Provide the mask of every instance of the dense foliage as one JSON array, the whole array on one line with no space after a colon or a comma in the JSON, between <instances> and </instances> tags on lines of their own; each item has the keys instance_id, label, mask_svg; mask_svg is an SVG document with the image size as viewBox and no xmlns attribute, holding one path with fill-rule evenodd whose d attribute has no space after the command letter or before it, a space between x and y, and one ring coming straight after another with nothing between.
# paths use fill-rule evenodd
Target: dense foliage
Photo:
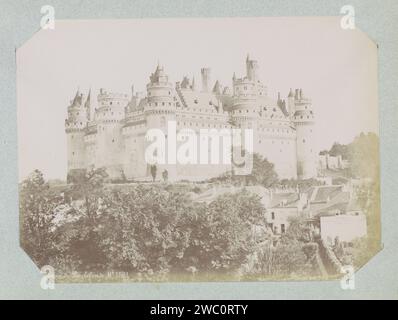
<instances>
[{"instance_id":1,"label":"dense foliage","mask_svg":"<svg viewBox=\"0 0 398 320\"><path fill-rule=\"evenodd\" d=\"M251 264L254 256L261 256L264 248L272 244L272 235L267 231L264 208L259 197L244 190L237 193L222 194L209 204L192 201L188 192L182 192L176 188L169 188L164 184L132 184L122 188L103 183L106 179L105 171L98 169L70 177L71 184L60 192L50 188L39 171L35 172L21 184L21 242L23 247L39 266L50 264L61 274L94 272L95 273L118 272L128 273L133 279L166 279L174 275L190 277L197 279L211 279L215 276L227 279L241 275L243 267ZM294 228L277 247L273 258L272 271L279 271L285 274L298 273L310 261L303 247L305 235ZM267 275L267 261L260 259L256 264L255 268ZM245 275L255 272L253 266L252 270L244 270Z\"/></svg>"}]
</instances>

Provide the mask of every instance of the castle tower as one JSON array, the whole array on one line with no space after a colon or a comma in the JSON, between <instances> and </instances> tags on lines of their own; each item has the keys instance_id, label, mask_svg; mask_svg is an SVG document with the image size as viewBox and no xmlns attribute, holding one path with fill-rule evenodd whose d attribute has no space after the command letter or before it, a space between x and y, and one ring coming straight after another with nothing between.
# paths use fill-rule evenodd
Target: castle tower
<instances>
[{"instance_id":1,"label":"castle tower","mask_svg":"<svg viewBox=\"0 0 398 320\"><path fill-rule=\"evenodd\" d=\"M176 104L175 91L171 82L169 82L169 77L165 72L163 66L158 65L154 73L151 74L150 81L147 85L147 103L145 110L146 126L147 130L152 129L159 129L164 132L166 139L166 146L167 144L167 138L175 139L175 137L167 137L169 121L175 122L176 118ZM166 164L160 164L156 165L157 169L156 179L158 180L162 178L162 172L167 170L169 180L174 180L176 173L176 166L167 164L168 154L166 149ZM187 77L182 85L186 89L192 90L191 83ZM148 164L148 169L147 176L150 177L150 169ZM152 142L147 142L147 145Z\"/></svg>"},{"instance_id":2,"label":"castle tower","mask_svg":"<svg viewBox=\"0 0 398 320\"><path fill-rule=\"evenodd\" d=\"M210 88L209 90L211 79L211 69L209 68L203 68L201 69L202 85L202 92L209 92Z\"/></svg>"},{"instance_id":3,"label":"castle tower","mask_svg":"<svg viewBox=\"0 0 398 320\"><path fill-rule=\"evenodd\" d=\"M288 95L287 110L289 114L290 119L292 119L295 111L295 101L294 94L292 89L291 87Z\"/></svg>"},{"instance_id":4,"label":"castle tower","mask_svg":"<svg viewBox=\"0 0 398 320\"><path fill-rule=\"evenodd\" d=\"M302 89L296 89L294 97L294 112L292 119L295 124L297 137L296 139L297 155L297 173L299 178L303 179L307 179L315 177L317 172L316 165L316 152L314 148L314 134L313 130L314 126L314 116L311 99L306 98L303 94Z\"/></svg>"},{"instance_id":5,"label":"castle tower","mask_svg":"<svg viewBox=\"0 0 398 320\"><path fill-rule=\"evenodd\" d=\"M121 131L122 127L122 123L125 113L125 108L129 102L127 94L110 93L101 88L98 97L98 107L95 112L95 120L97 124L97 143L95 168L103 167L106 168L108 174L111 179L119 179L123 174L123 162L122 158L123 142Z\"/></svg>"},{"instance_id":6,"label":"castle tower","mask_svg":"<svg viewBox=\"0 0 398 320\"><path fill-rule=\"evenodd\" d=\"M249 55L247 55L246 62L246 75L249 80L252 81L256 82L258 79L258 62L255 60L251 60L249 57Z\"/></svg>"},{"instance_id":7,"label":"castle tower","mask_svg":"<svg viewBox=\"0 0 398 320\"><path fill-rule=\"evenodd\" d=\"M77 90L76 94L70 105L68 107L67 112L68 114L65 120L65 130L67 138L67 166L68 176L73 173L73 171L85 169L86 164L85 161L85 146L84 137L85 133L84 130L87 124L87 111L83 103L83 95Z\"/></svg>"}]
</instances>

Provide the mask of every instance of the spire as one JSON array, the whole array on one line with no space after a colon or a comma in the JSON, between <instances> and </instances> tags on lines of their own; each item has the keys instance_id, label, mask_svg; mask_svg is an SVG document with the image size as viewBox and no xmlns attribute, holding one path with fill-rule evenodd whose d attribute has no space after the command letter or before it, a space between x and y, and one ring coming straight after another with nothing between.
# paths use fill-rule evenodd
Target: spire
<instances>
[{"instance_id":1,"label":"spire","mask_svg":"<svg viewBox=\"0 0 398 320\"><path fill-rule=\"evenodd\" d=\"M289 98L294 97L294 94L292 89L291 87L288 95Z\"/></svg>"},{"instance_id":2,"label":"spire","mask_svg":"<svg viewBox=\"0 0 398 320\"><path fill-rule=\"evenodd\" d=\"M87 119L90 120L91 114L91 89L90 87L89 91L84 107L85 107L87 116Z\"/></svg>"},{"instance_id":3,"label":"spire","mask_svg":"<svg viewBox=\"0 0 398 320\"><path fill-rule=\"evenodd\" d=\"M217 94L221 94L221 86L218 80L217 80L213 88L213 93Z\"/></svg>"},{"instance_id":4,"label":"spire","mask_svg":"<svg viewBox=\"0 0 398 320\"><path fill-rule=\"evenodd\" d=\"M131 87L132 98L133 96L134 98L134 83Z\"/></svg>"},{"instance_id":5,"label":"spire","mask_svg":"<svg viewBox=\"0 0 398 320\"><path fill-rule=\"evenodd\" d=\"M79 86L76 92L75 96L73 100L72 105L75 105L77 103L80 96L80 89Z\"/></svg>"},{"instance_id":6,"label":"spire","mask_svg":"<svg viewBox=\"0 0 398 320\"><path fill-rule=\"evenodd\" d=\"M193 75L192 79L192 83L191 87L193 91L196 91L197 89L195 81L195 77Z\"/></svg>"},{"instance_id":7,"label":"spire","mask_svg":"<svg viewBox=\"0 0 398 320\"><path fill-rule=\"evenodd\" d=\"M82 100L83 96L80 92L80 88L78 87L76 94L72 102L71 101L71 106L76 107L80 107L82 103Z\"/></svg>"},{"instance_id":8,"label":"spire","mask_svg":"<svg viewBox=\"0 0 398 320\"><path fill-rule=\"evenodd\" d=\"M236 75L234 71L232 79L234 82L236 79Z\"/></svg>"},{"instance_id":9,"label":"spire","mask_svg":"<svg viewBox=\"0 0 398 320\"><path fill-rule=\"evenodd\" d=\"M188 77L186 76L184 76L182 81L181 84L181 88L185 89L189 89L190 87L190 81Z\"/></svg>"},{"instance_id":10,"label":"spire","mask_svg":"<svg viewBox=\"0 0 398 320\"><path fill-rule=\"evenodd\" d=\"M247 52L246 62L249 62L250 60L249 52L248 54Z\"/></svg>"},{"instance_id":11,"label":"spire","mask_svg":"<svg viewBox=\"0 0 398 320\"><path fill-rule=\"evenodd\" d=\"M88 108L90 107L91 93L91 89L90 87L89 92L85 103L85 107Z\"/></svg>"}]
</instances>

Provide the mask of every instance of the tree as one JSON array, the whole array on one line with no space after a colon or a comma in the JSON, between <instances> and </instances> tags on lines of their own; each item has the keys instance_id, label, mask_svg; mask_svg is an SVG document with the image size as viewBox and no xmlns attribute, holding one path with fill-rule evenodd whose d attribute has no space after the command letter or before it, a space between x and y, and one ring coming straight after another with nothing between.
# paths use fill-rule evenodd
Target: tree
<instances>
[{"instance_id":1,"label":"tree","mask_svg":"<svg viewBox=\"0 0 398 320\"><path fill-rule=\"evenodd\" d=\"M101 229L101 247L107 259L109 269L128 272L141 276L145 279L165 276L177 268L187 246L189 237L189 230L181 227L182 216L194 209L193 205L185 195L178 193L170 193L157 187L140 185L126 192L116 191L111 193L104 200L105 211L103 223Z\"/></svg>"},{"instance_id":2,"label":"tree","mask_svg":"<svg viewBox=\"0 0 398 320\"><path fill-rule=\"evenodd\" d=\"M282 234L280 239L276 241L266 241L258 250L256 254L257 258L251 269L247 270L245 276L246 278L261 277L276 277L278 278L292 276L314 274L315 268L317 268L317 259L318 247L316 243L312 242L312 234L310 229L302 218L292 218L289 222L289 226L286 233Z\"/></svg>"},{"instance_id":3,"label":"tree","mask_svg":"<svg viewBox=\"0 0 398 320\"><path fill-rule=\"evenodd\" d=\"M87 170L80 171L75 174L70 176L71 190L72 198L76 200L77 209L80 214L79 219L65 227L64 230L68 228L66 235L68 237L68 256L78 261L82 271L100 270L106 267L105 258L99 245L100 241L99 227L102 222L103 205L102 203L106 195L104 188L104 182L108 176L104 168ZM82 199L82 205L79 204Z\"/></svg>"},{"instance_id":4,"label":"tree","mask_svg":"<svg viewBox=\"0 0 398 320\"><path fill-rule=\"evenodd\" d=\"M257 246L256 238L253 229L254 225L265 227L264 209L258 196L251 194L247 191L238 193L224 194L208 205L196 204L194 210L192 210L185 215L184 229L190 229L190 236L189 245L186 249L184 254L182 263L185 270L191 267L195 267L200 272L201 276L207 278L218 274L218 276L229 276L234 275L256 250Z\"/></svg>"},{"instance_id":5,"label":"tree","mask_svg":"<svg viewBox=\"0 0 398 320\"><path fill-rule=\"evenodd\" d=\"M354 177L363 178L369 178L374 181L378 180L380 175L379 170L379 140L377 135L373 133L366 134L362 133L348 146L348 159L350 163L351 172Z\"/></svg>"},{"instance_id":6,"label":"tree","mask_svg":"<svg viewBox=\"0 0 398 320\"><path fill-rule=\"evenodd\" d=\"M151 165L150 167L150 171L153 181L154 182L156 178L157 170L157 169L156 165Z\"/></svg>"},{"instance_id":7,"label":"tree","mask_svg":"<svg viewBox=\"0 0 398 320\"><path fill-rule=\"evenodd\" d=\"M336 142L335 142L329 152L329 155L332 156L337 156L341 155L343 159L347 159L348 153L348 146L346 145L340 144Z\"/></svg>"},{"instance_id":8,"label":"tree","mask_svg":"<svg viewBox=\"0 0 398 320\"><path fill-rule=\"evenodd\" d=\"M20 238L21 246L38 266L40 267L48 263L49 256L54 255L55 251L53 244L54 240L54 234L52 230L54 226L55 210L62 201L62 197L49 189L49 185L45 181L42 173L38 170L34 170L21 184L20 189L20 201L19 205L20 211L20 220L21 234Z\"/></svg>"},{"instance_id":9,"label":"tree","mask_svg":"<svg viewBox=\"0 0 398 320\"><path fill-rule=\"evenodd\" d=\"M168 171L165 169L162 173L162 177L165 183L166 182L168 181Z\"/></svg>"},{"instance_id":10,"label":"tree","mask_svg":"<svg viewBox=\"0 0 398 320\"><path fill-rule=\"evenodd\" d=\"M251 174L247 176L247 182L250 182L254 184L258 184L263 186L267 188L277 183L278 179L277 173L275 172L273 163L271 163L260 155L256 153L253 156L253 166Z\"/></svg>"},{"instance_id":11,"label":"tree","mask_svg":"<svg viewBox=\"0 0 398 320\"><path fill-rule=\"evenodd\" d=\"M105 168L99 168L93 169L80 171L70 177L72 197L84 200L84 213L93 224L96 216L96 210L98 206L98 202L103 194L104 183L108 175Z\"/></svg>"}]
</instances>

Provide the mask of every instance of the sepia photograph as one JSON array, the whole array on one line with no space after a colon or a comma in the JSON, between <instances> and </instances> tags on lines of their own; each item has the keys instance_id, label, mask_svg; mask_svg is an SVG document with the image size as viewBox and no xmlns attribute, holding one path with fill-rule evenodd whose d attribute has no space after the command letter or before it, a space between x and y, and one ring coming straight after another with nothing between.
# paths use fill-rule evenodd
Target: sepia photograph
<instances>
[{"instance_id":1,"label":"sepia photograph","mask_svg":"<svg viewBox=\"0 0 398 320\"><path fill-rule=\"evenodd\" d=\"M54 31L40 30L16 51L17 80L20 245L38 268L51 268L59 283L114 282L278 281L339 279L348 271L361 269L381 248L377 44L359 29L344 30L338 17L292 17L288 18L202 18L57 21Z\"/></svg>"}]
</instances>

